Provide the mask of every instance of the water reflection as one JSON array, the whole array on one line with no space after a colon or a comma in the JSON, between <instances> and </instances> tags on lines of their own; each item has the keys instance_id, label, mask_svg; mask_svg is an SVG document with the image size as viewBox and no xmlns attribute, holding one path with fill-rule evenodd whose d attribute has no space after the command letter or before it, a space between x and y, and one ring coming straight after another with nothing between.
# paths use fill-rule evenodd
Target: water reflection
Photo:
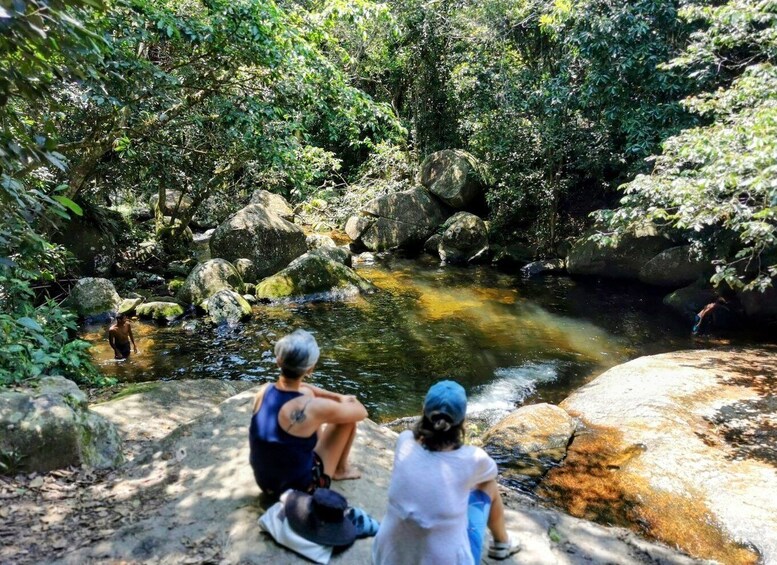
<instances>
[{"instance_id":1,"label":"water reflection","mask_svg":"<svg viewBox=\"0 0 777 565\"><path fill-rule=\"evenodd\" d=\"M525 401L544 400L556 403L593 374L637 355L691 346L687 329L662 308L660 295L626 287L601 287L558 277L527 281L486 268L442 268L432 262L391 257L358 270L381 290L375 294L340 303L310 303L255 307L253 320L236 329L212 329L195 320L164 328L136 321L133 326L140 353L126 362L115 363L103 328L85 328L84 337L93 343L93 355L105 373L125 381L189 378L218 378L266 381L277 374L271 347L280 336L301 326L313 332L321 345L322 357L312 382L361 397L374 419L385 420L418 412L423 394L436 379L451 378L461 381L470 394L473 410L506 411Z\"/></svg>"}]
</instances>

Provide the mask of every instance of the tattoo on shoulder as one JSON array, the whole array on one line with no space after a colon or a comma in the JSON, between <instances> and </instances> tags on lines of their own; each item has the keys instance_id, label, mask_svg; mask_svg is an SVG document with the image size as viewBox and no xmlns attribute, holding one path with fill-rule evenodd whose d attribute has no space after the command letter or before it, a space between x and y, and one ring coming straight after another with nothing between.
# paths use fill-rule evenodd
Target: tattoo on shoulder
<instances>
[{"instance_id":1,"label":"tattoo on shoulder","mask_svg":"<svg viewBox=\"0 0 777 565\"><path fill-rule=\"evenodd\" d=\"M304 412L304 408L298 409L293 410L290 416L290 419L293 424L298 424L304 422L306 418L306 416Z\"/></svg>"}]
</instances>

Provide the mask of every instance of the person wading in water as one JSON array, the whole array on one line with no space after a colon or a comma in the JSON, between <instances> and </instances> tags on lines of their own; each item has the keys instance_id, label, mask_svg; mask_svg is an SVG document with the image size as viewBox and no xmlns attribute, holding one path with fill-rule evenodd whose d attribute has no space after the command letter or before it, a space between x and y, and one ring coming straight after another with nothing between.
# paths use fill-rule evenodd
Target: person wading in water
<instances>
[{"instance_id":1,"label":"person wading in water","mask_svg":"<svg viewBox=\"0 0 777 565\"><path fill-rule=\"evenodd\" d=\"M109 327L109 343L113 350L115 359L127 359L130 355L131 350L130 343L135 354L138 353L130 323L127 319L125 314L119 314L114 324Z\"/></svg>"}]
</instances>

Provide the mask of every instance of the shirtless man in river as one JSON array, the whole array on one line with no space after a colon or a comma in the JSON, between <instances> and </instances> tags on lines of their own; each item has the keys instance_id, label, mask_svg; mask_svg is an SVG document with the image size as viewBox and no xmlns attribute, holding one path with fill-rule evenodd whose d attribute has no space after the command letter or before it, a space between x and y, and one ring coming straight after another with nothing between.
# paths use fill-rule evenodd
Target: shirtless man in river
<instances>
[{"instance_id":1,"label":"shirtless man in river","mask_svg":"<svg viewBox=\"0 0 777 565\"><path fill-rule=\"evenodd\" d=\"M138 352L131 329L131 325L124 314L118 314L116 321L109 329L109 343L114 351L114 359L127 359L130 354L130 341L135 354Z\"/></svg>"}]
</instances>

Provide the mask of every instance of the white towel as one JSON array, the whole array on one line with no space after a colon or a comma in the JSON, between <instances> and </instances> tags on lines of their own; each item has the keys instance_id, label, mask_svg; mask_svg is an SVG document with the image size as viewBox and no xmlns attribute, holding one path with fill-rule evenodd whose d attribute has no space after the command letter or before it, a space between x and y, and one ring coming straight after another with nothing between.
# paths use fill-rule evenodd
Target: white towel
<instances>
[{"instance_id":1,"label":"white towel","mask_svg":"<svg viewBox=\"0 0 777 565\"><path fill-rule=\"evenodd\" d=\"M302 537L293 531L285 517L282 502L277 502L264 513L258 520L260 527L271 535L277 543L319 564L326 565L330 561L333 549L331 546L324 546L310 541Z\"/></svg>"}]
</instances>

